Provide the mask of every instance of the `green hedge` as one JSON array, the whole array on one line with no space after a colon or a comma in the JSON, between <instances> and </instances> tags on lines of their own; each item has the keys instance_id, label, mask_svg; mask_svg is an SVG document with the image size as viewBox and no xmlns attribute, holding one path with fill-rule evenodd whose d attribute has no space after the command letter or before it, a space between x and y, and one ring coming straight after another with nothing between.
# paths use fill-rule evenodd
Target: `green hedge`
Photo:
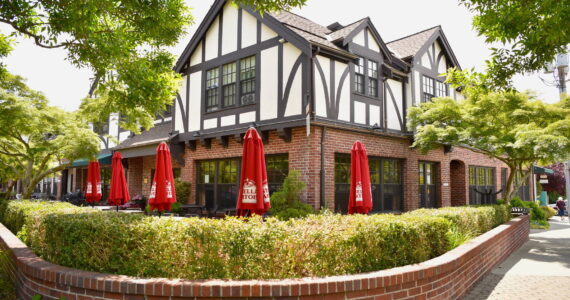
<instances>
[{"instance_id":1,"label":"green hedge","mask_svg":"<svg viewBox=\"0 0 570 300\"><path fill-rule=\"evenodd\" d=\"M25 241L35 253L54 263L85 270L145 277L159 277L197 279L264 279L338 275L372 271L420 262L441 255L455 245L453 236L476 225L482 231L509 219L501 207L460 208L416 211L399 216L385 214L369 216L347 216L332 214L312 215L306 218L281 221L274 218L252 218L246 221L234 218L222 220L194 218L177 219L165 217L161 218L110 212L100 212L87 208L74 208L64 205L27 201L12 201L0 209L1 220L13 230L26 229Z\"/></svg>"}]
</instances>

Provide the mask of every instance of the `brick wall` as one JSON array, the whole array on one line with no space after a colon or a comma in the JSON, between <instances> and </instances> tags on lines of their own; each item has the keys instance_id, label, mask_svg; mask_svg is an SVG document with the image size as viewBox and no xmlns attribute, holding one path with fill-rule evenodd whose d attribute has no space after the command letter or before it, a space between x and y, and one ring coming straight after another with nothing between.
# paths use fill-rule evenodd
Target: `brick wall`
<instances>
[{"instance_id":1,"label":"brick wall","mask_svg":"<svg viewBox=\"0 0 570 300\"><path fill-rule=\"evenodd\" d=\"M0 223L0 249L7 251L7 257L0 260L0 268L7 271L16 282L18 299L29 299L38 293L48 300L64 297L68 300L127 299L149 299L160 300L246 298L269 299L459 299L480 279L528 240L529 230L529 216L521 216L482 235L439 257L417 264L369 273L321 278L309 278L282 280L251 280L247 281L203 280L196 281L159 279L144 279L82 271L51 264L39 258L5 227Z\"/></svg>"},{"instance_id":2,"label":"brick wall","mask_svg":"<svg viewBox=\"0 0 570 300\"><path fill-rule=\"evenodd\" d=\"M307 188L302 197L303 201L319 209L321 198L320 180L321 164L321 151L324 146L324 168L325 184L324 199L325 207L334 210L335 187L334 164L336 154L350 154L351 147L356 140L362 141L367 149L369 156L400 159L402 163L402 178L404 187L403 196L403 209L407 211L419 208L418 161L436 162L437 166L437 206L466 205L468 197L468 165L496 167L496 179L497 191L501 187L500 169L505 166L502 162L463 148L454 147L450 152L446 153L442 147L423 154L411 148L411 140L407 138L384 136L371 132L358 132L346 129L318 126L311 126L311 133L308 137L304 127L293 128L291 142L286 142L279 137L275 131L270 131L269 142L264 145L266 154L289 153L289 170L300 170L302 178L307 184ZM201 160L240 157L243 146L230 136L227 147L222 146L212 139L210 149L197 142L196 150L185 149L185 165L182 169L182 179L192 183L192 191L188 203L196 203L196 162ZM150 176L150 168L154 168L154 158L144 158L143 176ZM451 168L452 161L456 164L465 164L464 168ZM142 188L144 193L148 193L149 187Z\"/></svg>"},{"instance_id":3,"label":"brick wall","mask_svg":"<svg viewBox=\"0 0 570 300\"><path fill-rule=\"evenodd\" d=\"M128 167L126 177L128 185L129 192L132 198L142 193L143 180L142 167L142 157L136 157L134 158L128 158Z\"/></svg>"}]
</instances>

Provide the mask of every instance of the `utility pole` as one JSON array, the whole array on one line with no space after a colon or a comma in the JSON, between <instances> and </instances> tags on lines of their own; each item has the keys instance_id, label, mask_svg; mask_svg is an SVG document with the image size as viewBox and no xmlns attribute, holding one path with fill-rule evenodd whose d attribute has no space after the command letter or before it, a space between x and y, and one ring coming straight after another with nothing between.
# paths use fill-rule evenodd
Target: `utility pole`
<instances>
[{"instance_id":1,"label":"utility pole","mask_svg":"<svg viewBox=\"0 0 570 300\"><path fill-rule=\"evenodd\" d=\"M556 68L558 71L558 86L559 90L560 98L561 99L566 96L567 91L566 88L566 76L568 73L568 65L569 67L568 58L568 53L557 54L556 61ZM570 200L570 157L569 160L564 163L564 171L565 181L566 199ZM570 207L566 207L567 211ZM570 213L569 215L569 223L570 221Z\"/></svg>"}]
</instances>

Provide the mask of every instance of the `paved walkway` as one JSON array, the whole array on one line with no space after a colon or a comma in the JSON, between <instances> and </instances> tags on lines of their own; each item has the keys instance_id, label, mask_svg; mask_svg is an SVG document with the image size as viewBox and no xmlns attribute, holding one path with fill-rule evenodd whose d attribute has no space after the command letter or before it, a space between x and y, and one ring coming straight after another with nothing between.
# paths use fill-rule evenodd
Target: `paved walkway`
<instances>
[{"instance_id":1,"label":"paved walkway","mask_svg":"<svg viewBox=\"0 0 570 300\"><path fill-rule=\"evenodd\" d=\"M570 224L567 216L562 223L558 217L553 217L550 221L551 226L549 230L531 230L530 240L526 243L501 264L495 268L480 281L474 287L462 300L479 300L483 299L510 300L520 299L529 300L550 300L567 299L570 285Z\"/></svg>"}]
</instances>

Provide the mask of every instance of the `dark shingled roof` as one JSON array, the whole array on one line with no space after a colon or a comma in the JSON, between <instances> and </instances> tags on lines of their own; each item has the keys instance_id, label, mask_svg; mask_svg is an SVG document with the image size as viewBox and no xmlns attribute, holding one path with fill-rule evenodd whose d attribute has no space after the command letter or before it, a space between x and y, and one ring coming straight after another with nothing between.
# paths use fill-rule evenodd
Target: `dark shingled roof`
<instances>
[{"instance_id":1,"label":"dark shingled roof","mask_svg":"<svg viewBox=\"0 0 570 300\"><path fill-rule=\"evenodd\" d=\"M140 132L141 134L130 137L112 149L114 150L118 150L122 149L138 147L155 144L168 140L169 135L172 129L172 123L163 123L155 126L147 131Z\"/></svg>"},{"instance_id":2,"label":"dark shingled roof","mask_svg":"<svg viewBox=\"0 0 570 300\"><path fill-rule=\"evenodd\" d=\"M441 29L440 25L433 27L413 34L390 42L386 43L390 51L397 57L401 59L409 58L415 56L421 48L434 33Z\"/></svg>"},{"instance_id":3,"label":"dark shingled roof","mask_svg":"<svg viewBox=\"0 0 570 300\"><path fill-rule=\"evenodd\" d=\"M364 22L366 21L366 18L360 20L346 26L330 34L330 37L332 41L334 41L345 38L348 35L359 26Z\"/></svg>"}]
</instances>

